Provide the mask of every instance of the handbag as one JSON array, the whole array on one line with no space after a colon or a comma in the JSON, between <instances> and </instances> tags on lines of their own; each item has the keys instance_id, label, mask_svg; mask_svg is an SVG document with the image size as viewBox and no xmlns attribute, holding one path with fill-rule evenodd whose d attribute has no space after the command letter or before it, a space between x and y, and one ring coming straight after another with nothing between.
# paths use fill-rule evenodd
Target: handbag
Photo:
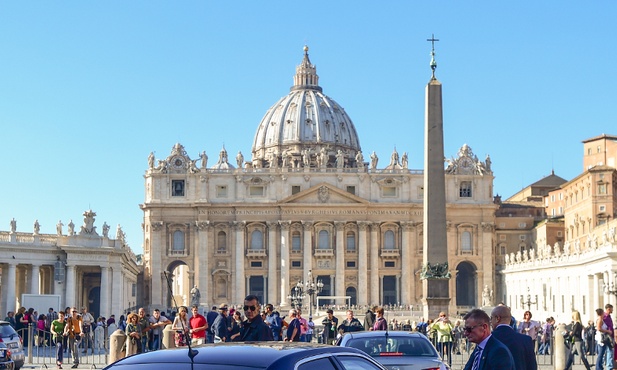
<instances>
[{"instance_id":1,"label":"handbag","mask_svg":"<svg viewBox=\"0 0 617 370\"><path fill-rule=\"evenodd\" d=\"M611 334L603 333L602 334L602 343L610 348L614 347L613 346L613 341L610 335Z\"/></svg>"}]
</instances>

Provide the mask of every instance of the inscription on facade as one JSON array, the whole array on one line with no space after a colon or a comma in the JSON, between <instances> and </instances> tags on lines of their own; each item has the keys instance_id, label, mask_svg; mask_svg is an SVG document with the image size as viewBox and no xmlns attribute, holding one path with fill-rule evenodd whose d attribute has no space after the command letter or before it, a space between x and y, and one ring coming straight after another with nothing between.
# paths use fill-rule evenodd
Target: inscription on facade
<instances>
[{"instance_id":1,"label":"inscription on facade","mask_svg":"<svg viewBox=\"0 0 617 370\"><path fill-rule=\"evenodd\" d=\"M314 210L200 210L198 214L203 215L216 216L237 215L241 216L248 215L318 215L398 215L419 216L423 216L423 211L395 210L320 210L316 209Z\"/></svg>"}]
</instances>

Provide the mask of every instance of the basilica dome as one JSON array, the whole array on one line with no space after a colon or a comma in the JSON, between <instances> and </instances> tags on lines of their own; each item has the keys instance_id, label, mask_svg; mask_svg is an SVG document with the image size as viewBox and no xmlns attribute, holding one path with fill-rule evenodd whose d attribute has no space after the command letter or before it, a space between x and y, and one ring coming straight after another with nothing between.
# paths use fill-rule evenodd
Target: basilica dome
<instances>
[{"instance_id":1,"label":"basilica dome","mask_svg":"<svg viewBox=\"0 0 617 370\"><path fill-rule=\"evenodd\" d=\"M280 165L294 167L335 167L339 157L344 157L345 167L355 167L357 154L361 149L358 136L352 121L343 108L332 99L324 94L319 84L315 66L309 60L308 49L305 45L303 62L297 67L293 85L288 95L276 102L265 114L256 132L252 149L252 158L253 166L277 167Z\"/></svg>"}]
</instances>

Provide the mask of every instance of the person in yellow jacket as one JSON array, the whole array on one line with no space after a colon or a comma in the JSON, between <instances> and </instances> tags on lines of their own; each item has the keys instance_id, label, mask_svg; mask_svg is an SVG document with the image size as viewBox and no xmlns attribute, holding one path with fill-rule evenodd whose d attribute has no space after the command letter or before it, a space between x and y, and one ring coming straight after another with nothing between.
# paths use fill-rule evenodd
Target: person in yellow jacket
<instances>
[{"instance_id":1,"label":"person in yellow jacket","mask_svg":"<svg viewBox=\"0 0 617 370\"><path fill-rule=\"evenodd\" d=\"M441 355L444 360L447 356L448 363L451 368L452 364L452 354L453 336L452 332L453 326L452 322L449 320L445 312L440 312L439 318L435 320L431 327L431 330L434 330L437 335L437 348Z\"/></svg>"}]
</instances>

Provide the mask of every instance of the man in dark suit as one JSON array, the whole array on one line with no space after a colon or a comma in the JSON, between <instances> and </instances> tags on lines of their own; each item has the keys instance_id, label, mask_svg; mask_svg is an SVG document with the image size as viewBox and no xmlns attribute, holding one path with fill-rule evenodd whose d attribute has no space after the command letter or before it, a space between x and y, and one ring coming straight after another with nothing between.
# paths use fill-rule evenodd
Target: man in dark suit
<instances>
[{"instance_id":1,"label":"man in dark suit","mask_svg":"<svg viewBox=\"0 0 617 370\"><path fill-rule=\"evenodd\" d=\"M491 335L490 326L490 319L487 313L480 309L473 309L464 316L465 324L464 333L468 340L476 344L476 347L465 366L464 370L515 370L514 358L506 346L497 339Z\"/></svg>"},{"instance_id":2,"label":"man in dark suit","mask_svg":"<svg viewBox=\"0 0 617 370\"><path fill-rule=\"evenodd\" d=\"M506 306L497 306L492 310L490 319L493 330L492 335L504 344L510 351L515 362L516 370L537 370L537 363L535 355L533 342L529 336L517 332L510 327L511 317L511 310Z\"/></svg>"}]
</instances>

